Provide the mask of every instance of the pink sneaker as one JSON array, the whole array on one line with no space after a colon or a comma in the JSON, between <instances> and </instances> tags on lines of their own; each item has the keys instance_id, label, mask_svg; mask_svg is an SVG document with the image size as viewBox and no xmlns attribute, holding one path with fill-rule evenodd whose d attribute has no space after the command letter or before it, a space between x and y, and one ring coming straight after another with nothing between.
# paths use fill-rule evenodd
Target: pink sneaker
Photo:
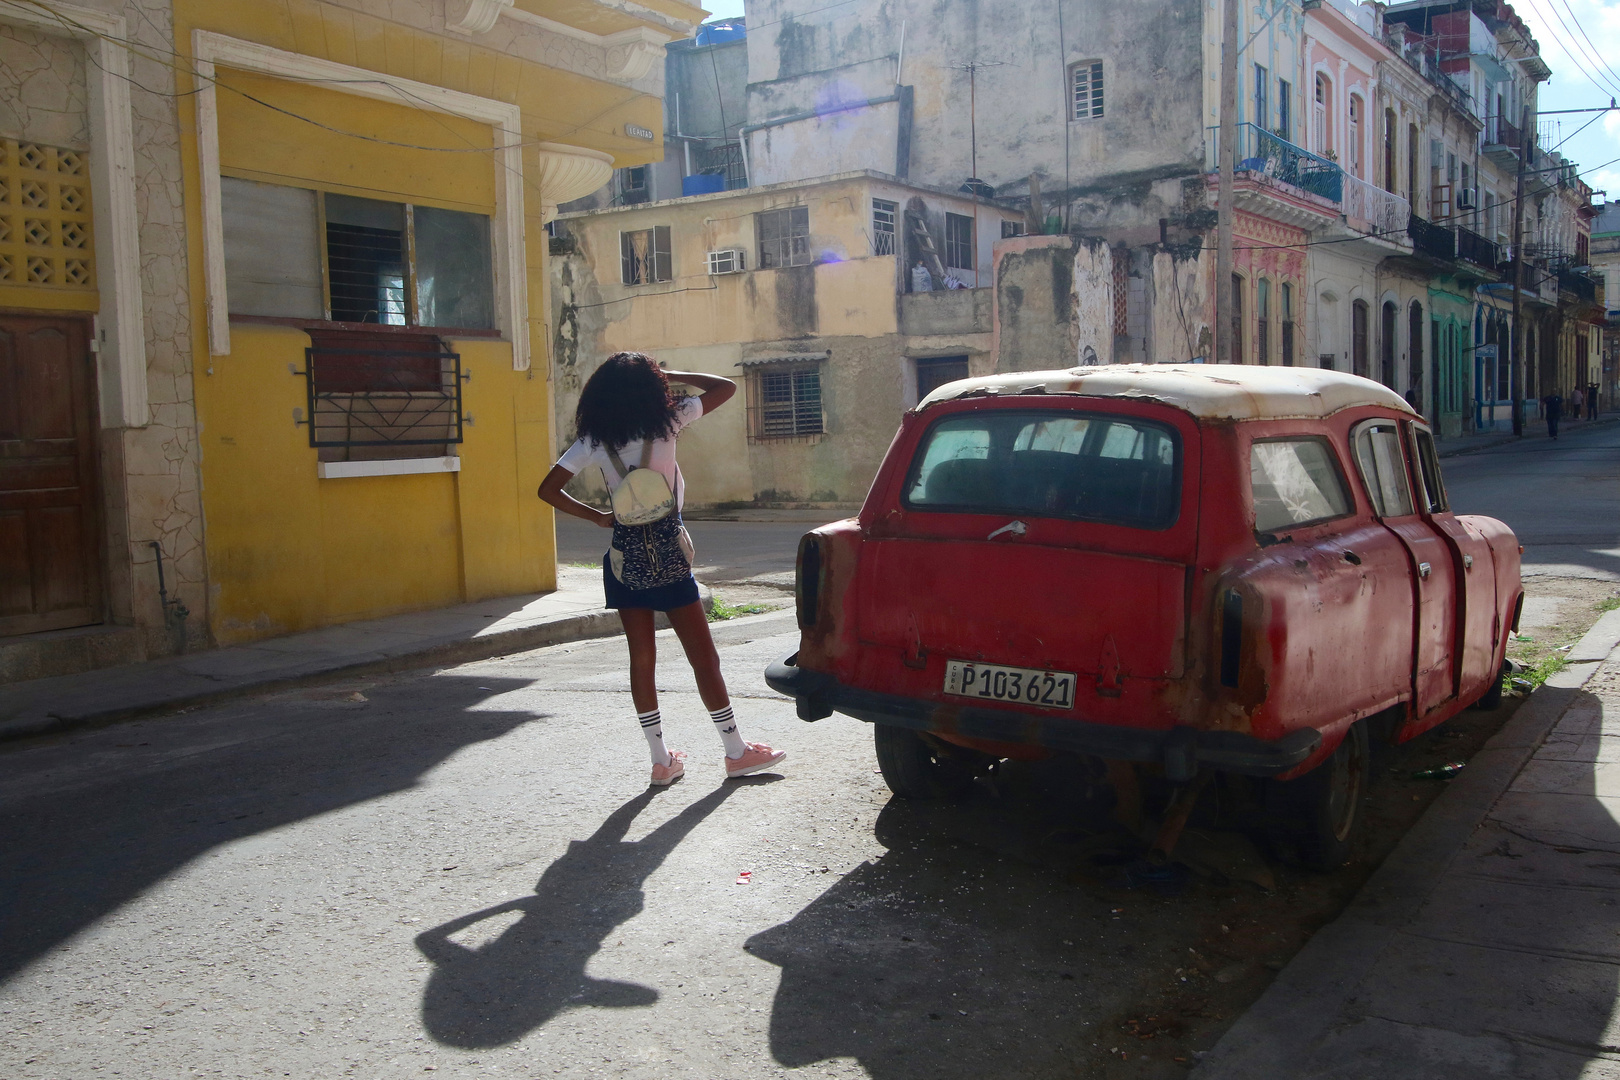
<instances>
[{"instance_id":1,"label":"pink sneaker","mask_svg":"<svg viewBox=\"0 0 1620 1080\"><path fill-rule=\"evenodd\" d=\"M768 769L785 759L786 755L785 751L776 751L767 745L759 743L746 743L745 753L739 758L726 758L726 769L728 777L735 778L751 775Z\"/></svg>"},{"instance_id":2,"label":"pink sneaker","mask_svg":"<svg viewBox=\"0 0 1620 1080\"><path fill-rule=\"evenodd\" d=\"M654 764L652 768L651 782L652 786L667 787L684 774L684 763L687 755L681 751L670 751L669 755L671 759L669 766Z\"/></svg>"}]
</instances>

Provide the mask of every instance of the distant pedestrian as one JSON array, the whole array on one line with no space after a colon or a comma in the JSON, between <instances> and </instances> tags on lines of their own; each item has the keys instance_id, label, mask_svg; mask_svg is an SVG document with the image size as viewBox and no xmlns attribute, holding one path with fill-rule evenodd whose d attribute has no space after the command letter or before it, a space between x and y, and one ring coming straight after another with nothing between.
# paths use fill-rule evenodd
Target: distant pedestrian
<instances>
[{"instance_id":1,"label":"distant pedestrian","mask_svg":"<svg viewBox=\"0 0 1620 1080\"><path fill-rule=\"evenodd\" d=\"M1591 420L1598 420L1599 406L1599 385L1593 382L1586 388L1586 397L1587 417Z\"/></svg>"},{"instance_id":2,"label":"distant pedestrian","mask_svg":"<svg viewBox=\"0 0 1620 1080\"><path fill-rule=\"evenodd\" d=\"M1563 398L1554 391L1542 399L1549 436L1555 441L1558 437L1558 430L1563 404Z\"/></svg>"},{"instance_id":3,"label":"distant pedestrian","mask_svg":"<svg viewBox=\"0 0 1620 1080\"><path fill-rule=\"evenodd\" d=\"M629 648L631 696L652 757L652 785L665 787L684 774L685 753L665 747L656 690L655 612L665 612L694 671L700 695L725 747L727 776L739 777L761 772L784 760L785 753L741 738L691 566L692 546L680 519L685 484L675 458L676 437L684 427L732 398L736 383L715 375L664 371L645 353L623 352L610 356L582 387L576 414L577 439L541 483L538 496L558 510L613 530L610 548L604 557L603 578L607 607L618 610ZM590 467L599 467L620 513L637 517L633 525L619 521L616 513L599 511L562 490L573 476ZM698 388L701 395L679 398L669 391L671 379Z\"/></svg>"},{"instance_id":4,"label":"distant pedestrian","mask_svg":"<svg viewBox=\"0 0 1620 1080\"><path fill-rule=\"evenodd\" d=\"M932 276L925 264L924 260L919 258L911 270L911 288L913 292L928 292L933 291L934 287Z\"/></svg>"},{"instance_id":5,"label":"distant pedestrian","mask_svg":"<svg viewBox=\"0 0 1620 1080\"><path fill-rule=\"evenodd\" d=\"M1582 386L1576 385L1573 389L1570 402L1572 410L1573 417L1578 420L1584 418L1584 390Z\"/></svg>"}]
</instances>

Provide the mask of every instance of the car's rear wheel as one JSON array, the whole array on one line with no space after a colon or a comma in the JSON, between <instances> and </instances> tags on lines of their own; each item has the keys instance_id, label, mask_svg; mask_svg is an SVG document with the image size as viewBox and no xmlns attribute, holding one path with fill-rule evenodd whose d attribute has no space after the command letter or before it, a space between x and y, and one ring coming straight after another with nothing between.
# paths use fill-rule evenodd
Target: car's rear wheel
<instances>
[{"instance_id":1,"label":"car's rear wheel","mask_svg":"<svg viewBox=\"0 0 1620 1080\"><path fill-rule=\"evenodd\" d=\"M1504 692L1503 686L1505 680L1511 672L1511 666L1505 659L1497 677L1483 695L1473 703L1473 708L1485 711L1491 711L1499 707L1502 701Z\"/></svg>"},{"instance_id":2,"label":"car's rear wheel","mask_svg":"<svg viewBox=\"0 0 1620 1080\"><path fill-rule=\"evenodd\" d=\"M1288 781L1273 781L1268 784L1266 801L1269 830L1276 846L1287 856L1304 865L1327 871L1341 866L1349 859L1364 822L1363 804L1369 779L1370 749L1366 723L1353 724L1331 756L1304 776Z\"/></svg>"},{"instance_id":3,"label":"car's rear wheel","mask_svg":"<svg viewBox=\"0 0 1620 1080\"><path fill-rule=\"evenodd\" d=\"M973 772L966 753L956 754L940 749L921 734L911 729L877 723L874 727L874 740L877 759L885 782L896 795L910 799L931 800L955 798L964 795L972 783Z\"/></svg>"}]
</instances>

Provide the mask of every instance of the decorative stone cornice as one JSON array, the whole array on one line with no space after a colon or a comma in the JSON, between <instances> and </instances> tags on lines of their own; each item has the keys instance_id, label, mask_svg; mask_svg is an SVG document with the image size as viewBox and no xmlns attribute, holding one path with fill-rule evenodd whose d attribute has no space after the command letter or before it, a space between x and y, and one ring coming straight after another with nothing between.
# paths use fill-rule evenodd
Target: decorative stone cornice
<instances>
[{"instance_id":1,"label":"decorative stone cornice","mask_svg":"<svg viewBox=\"0 0 1620 1080\"><path fill-rule=\"evenodd\" d=\"M542 207L542 221L549 221L556 215L559 204L583 197L595 191L608 181L613 172L613 157L608 153L560 143L544 142L538 144L539 170L537 181Z\"/></svg>"},{"instance_id":2,"label":"decorative stone cornice","mask_svg":"<svg viewBox=\"0 0 1620 1080\"><path fill-rule=\"evenodd\" d=\"M446 25L448 30L469 34L483 34L493 29L500 16L513 8L515 0L447 0L446 15Z\"/></svg>"}]
</instances>

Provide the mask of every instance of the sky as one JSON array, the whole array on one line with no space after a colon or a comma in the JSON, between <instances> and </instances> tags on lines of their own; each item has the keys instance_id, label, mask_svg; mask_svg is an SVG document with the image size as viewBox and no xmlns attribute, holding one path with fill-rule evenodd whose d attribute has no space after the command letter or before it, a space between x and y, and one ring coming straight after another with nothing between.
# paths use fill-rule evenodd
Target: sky
<instances>
[{"instance_id":1,"label":"sky","mask_svg":"<svg viewBox=\"0 0 1620 1080\"><path fill-rule=\"evenodd\" d=\"M1544 111L1605 106L1612 99L1620 99L1620 0L1512 0L1516 11L1529 23L1554 76L1541 89L1540 107ZM1606 190L1613 201L1620 201L1620 161L1611 160L1620 158L1620 110L1603 114L1576 114L1543 118L1561 125L1557 135L1545 145L1557 149L1581 168L1584 179L1595 189ZM744 0L703 0L703 6L717 17L733 17L744 14ZM1577 129L1596 117L1595 121L1577 134ZM1567 140L1557 146L1558 137Z\"/></svg>"}]
</instances>

